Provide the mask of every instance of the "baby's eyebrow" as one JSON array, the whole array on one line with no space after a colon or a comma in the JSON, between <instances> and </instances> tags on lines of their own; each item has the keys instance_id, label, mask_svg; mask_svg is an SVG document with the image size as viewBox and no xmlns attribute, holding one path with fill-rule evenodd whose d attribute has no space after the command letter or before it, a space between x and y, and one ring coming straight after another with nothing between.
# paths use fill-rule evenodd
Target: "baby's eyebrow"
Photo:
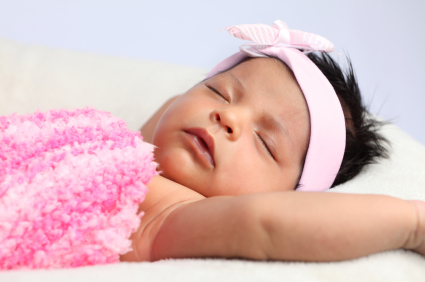
<instances>
[{"instance_id":1,"label":"baby's eyebrow","mask_svg":"<svg viewBox=\"0 0 425 282\"><path fill-rule=\"evenodd\" d=\"M262 127L269 130L274 131L278 131L282 133L292 143L292 140L286 127L284 126L283 125L281 121L277 120L274 116L267 112L264 112L260 121Z\"/></svg>"}]
</instances>

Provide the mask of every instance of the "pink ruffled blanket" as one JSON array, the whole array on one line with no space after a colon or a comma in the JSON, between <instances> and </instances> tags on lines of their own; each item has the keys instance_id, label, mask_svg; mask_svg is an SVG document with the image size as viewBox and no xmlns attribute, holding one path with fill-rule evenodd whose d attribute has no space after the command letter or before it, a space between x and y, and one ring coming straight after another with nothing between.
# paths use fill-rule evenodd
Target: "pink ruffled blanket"
<instances>
[{"instance_id":1,"label":"pink ruffled blanket","mask_svg":"<svg viewBox=\"0 0 425 282\"><path fill-rule=\"evenodd\" d=\"M139 133L128 130L124 122L107 113L89 109L71 111L59 110L20 116L16 114L0 117L0 269L77 267L87 265L114 263L119 261L119 255L129 251L131 244L129 237L139 227L141 214L137 215L138 205L143 201L147 191L146 185L156 173L156 165L153 161L153 145L143 142Z\"/></svg>"}]
</instances>

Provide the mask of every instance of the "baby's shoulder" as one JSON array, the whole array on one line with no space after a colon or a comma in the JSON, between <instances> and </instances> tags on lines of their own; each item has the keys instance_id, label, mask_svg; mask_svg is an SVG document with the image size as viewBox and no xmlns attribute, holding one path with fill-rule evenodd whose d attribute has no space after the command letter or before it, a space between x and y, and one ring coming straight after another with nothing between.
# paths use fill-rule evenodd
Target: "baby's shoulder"
<instances>
[{"instance_id":1,"label":"baby's shoulder","mask_svg":"<svg viewBox=\"0 0 425 282\"><path fill-rule=\"evenodd\" d=\"M144 214L141 219L141 223L138 229L131 237L133 250L120 258L123 261L141 261L150 260L150 252L152 244L158 232L170 213L179 206L201 200L205 199L205 197L198 193L184 186L160 176L155 176L148 185L149 192L148 192L145 200L139 205L139 212L143 212Z\"/></svg>"}]
</instances>

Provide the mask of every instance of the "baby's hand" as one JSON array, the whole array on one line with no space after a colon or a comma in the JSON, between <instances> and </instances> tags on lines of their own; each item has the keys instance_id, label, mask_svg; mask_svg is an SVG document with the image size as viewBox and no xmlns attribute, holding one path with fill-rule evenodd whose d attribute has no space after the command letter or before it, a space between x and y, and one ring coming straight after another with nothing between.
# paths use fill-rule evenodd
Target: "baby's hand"
<instances>
[{"instance_id":1,"label":"baby's hand","mask_svg":"<svg viewBox=\"0 0 425 282\"><path fill-rule=\"evenodd\" d=\"M419 253L420 254L425 256L425 202L417 200L408 201L413 204L413 205L416 209L418 217L418 224L415 232L412 232L411 237L407 242L405 246L406 249L410 249Z\"/></svg>"}]
</instances>

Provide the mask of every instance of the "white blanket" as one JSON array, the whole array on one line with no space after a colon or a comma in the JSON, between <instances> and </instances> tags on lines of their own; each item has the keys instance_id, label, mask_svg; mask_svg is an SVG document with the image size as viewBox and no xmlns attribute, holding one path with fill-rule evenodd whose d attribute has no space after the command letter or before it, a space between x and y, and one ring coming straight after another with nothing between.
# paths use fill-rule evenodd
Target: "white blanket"
<instances>
[{"instance_id":1,"label":"white blanket","mask_svg":"<svg viewBox=\"0 0 425 282\"><path fill-rule=\"evenodd\" d=\"M43 47L21 45L17 43L0 39L0 116L14 112L24 113L55 108L64 108L68 109L90 106L110 112L126 121L130 129L137 130L169 97L183 92L202 79L208 70L150 62L48 49ZM241 260L193 259L165 260L152 263L127 263L71 269L0 272L0 281L182 281L425 281L425 258L415 253L398 249L350 261L326 263L278 262L261 262ZM392 142L391 159L367 167L354 179L327 192L386 194L405 199L418 199L425 200L425 147L393 125L385 126L382 132Z\"/></svg>"}]
</instances>

